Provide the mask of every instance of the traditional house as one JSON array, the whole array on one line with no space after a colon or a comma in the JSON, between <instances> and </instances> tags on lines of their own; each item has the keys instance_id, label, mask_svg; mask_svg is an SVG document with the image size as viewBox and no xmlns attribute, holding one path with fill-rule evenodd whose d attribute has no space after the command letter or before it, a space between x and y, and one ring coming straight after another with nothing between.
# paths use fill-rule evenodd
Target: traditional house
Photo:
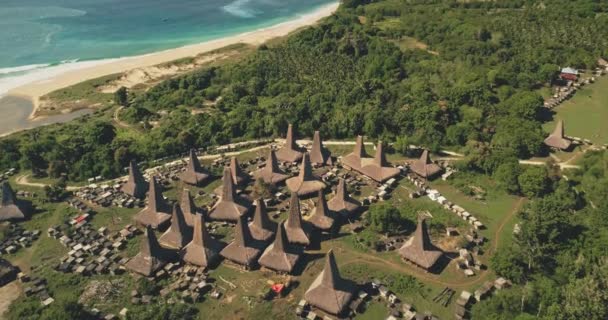
<instances>
[{"instance_id":1,"label":"traditional house","mask_svg":"<svg viewBox=\"0 0 608 320\"><path fill-rule=\"evenodd\" d=\"M200 209L196 206L189 190L187 189L183 189L180 204L186 222L188 226L192 227L194 224L195 218L197 214L202 213Z\"/></svg>"},{"instance_id":2,"label":"traditional house","mask_svg":"<svg viewBox=\"0 0 608 320\"><path fill-rule=\"evenodd\" d=\"M265 242L270 240L274 235L277 225L277 224L269 219L265 204L263 200L259 199L255 201L256 210L254 214L253 221L249 225L250 230L253 238L256 240Z\"/></svg>"},{"instance_id":3,"label":"traditional house","mask_svg":"<svg viewBox=\"0 0 608 320\"><path fill-rule=\"evenodd\" d=\"M181 250L181 258L187 263L198 266L205 267L214 265L219 260L219 253L222 248L222 244L218 241L210 236L206 227L202 214L197 214L193 217L194 221L193 240Z\"/></svg>"},{"instance_id":4,"label":"traditional house","mask_svg":"<svg viewBox=\"0 0 608 320\"><path fill-rule=\"evenodd\" d=\"M277 160L285 162L296 162L302 159L303 154L303 150L296 145L292 124L289 124L288 127L286 139L285 144L276 152Z\"/></svg>"},{"instance_id":5,"label":"traditional house","mask_svg":"<svg viewBox=\"0 0 608 320\"><path fill-rule=\"evenodd\" d=\"M331 214L324 196L323 191L319 191L317 201L311 217L308 221L317 228L323 231L327 231L331 230L334 225L335 221Z\"/></svg>"},{"instance_id":6,"label":"traditional house","mask_svg":"<svg viewBox=\"0 0 608 320\"><path fill-rule=\"evenodd\" d=\"M427 228L425 219L421 217L413 236L399 249L399 254L405 259L413 263L426 270L431 269L442 256L443 252L432 244Z\"/></svg>"},{"instance_id":7,"label":"traditional house","mask_svg":"<svg viewBox=\"0 0 608 320\"><path fill-rule=\"evenodd\" d=\"M431 179L437 176L442 171L441 167L431 161L428 150L424 149L420 158L413 163L410 168L413 172L422 178L427 179Z\"/></svg>"},{"instance_id":8,"label":"traditional house","mask_svg":"<svg viewBox=\"0 0 608 320\"><path fill-rule=\"evenodd\" d=\"M287 237L289 242L293 244L297 244L306 246L310 245L310 240L309 235L310 227L308 223L302 220L301 210L300 205L299 198L296 192L291 194L289 213L286 221L285 226Z\"/></svg>"},{"instance_id":9,"label":"traditional house","mask_svg":"<svg viewBox=\"0 0 608 320\"><path fill-rule=\"evenodd\" d=\"M335 315L339 315L343 313L351 300L357 287L351 282L342 278L340 275L333 252L331 249L327 254L325 265L323 270L305 293L304 298L310 304L328 313Z\"/></svg>"},{"instance_id":10,"label":"traditional house","mask_svg":"<svg viewBox=\"0 0 608 320\"><path fill-rule=\"evenodd\" d=\"M340 178L336 192L334 196L328 203L328 208L332 211L341 214L345 216L349 216L353 213L360 209L361 205L358 201L350 197L347 192L346 187L345 180Z\"/></svg>"},{"instance_id":11,"label":"traditional house","mask_svg":"<svg viewBox=\"0 0 608 320\"><path fill-rule=\"evenodd\" d=\"M285 174L282 170L280 170L277 162L277 158L274 150L270 149L268 158L266 161L265 167L253 173L254 177L257 179L261 178L265 182L269 184L276 185L281 183L288 179L289 175Z\"/></svg>"},{"instance_id":12,"label":"traditional house","mask_svg":"<svg viewBox=\"0 0 608 320\"><path fill-rule=\"evenodd\" d=\"M333 161L331 157L331 152L323 147L323 143L321 139L319 131L315 131L314 133L312 147L310 153L310 159L311 163L322 166L326 165L330 166L333 165Z\"/></svg>"},{"instance_id":13,"label":"traditional house","mask_svg":"<svg viewBox=\"0 0 608 320\"><path fill-rule=\"evenodd\" d=\"M11 186L7 180L2 185L2 197L0 205L0 221L15 220L20 220L25 218L26 207L25 207L24 203L17 199L13 190Z\"/></svg>"},{"instance_id":14,"label":"traditional house","mask_svg":"<svg viewBox=\"0 0 608 320\"><path fill-rule=\"evenodd\" d=\"M288 188L292 193L296 193L300 196L306 196L317 192L324 189L326 187L325 183L320 180L313 175L311 166L308 154L304 154L302 158L302 162L299 174L297 177L293 177L287 180L286 184Z\"/></svg>"},{"instance_id":15,"label":"traditional house","mask_svg":"<svg viewBox=\"0 0 608 320\"><path fill-rule=\"evenodd\" d=\"M191 149L190 152L188 164L185 171L181 175L181 180L185 183L192 185L199 185L205 181L210 178L210 174L204 170L199 161L197 157L194 149Z\"/></svg>"},{"instance_id":16,"label":"traditional house","mask_svg":"<svg viewBox=\"0 0 608 320\"><path fill-rule=\"evenodd\" d=\"M129 175L128 180L126 184L122 186L121 190L125 193L136 198L143 199L148 191L148 185L145 180L135 161L131 159L129 167Z\"/></svg>"},{"instance_id":17,"label":"traditional house","mask_svg":"<svg viewBox=\"0 0 608 320\"><path fill-rule=\"evenodd\" d=\"M155 177L151 177L149 185L148 202L146 207L137 214L134 219L138 225L145 226L149 226L154 229L163 228L168 223L171 218L171 208L164 198Z\"/></svg>"},{"instance_id":18,"label":"traditional house","mask_svg":"<svg viewBox=\"0 0 608 320\"><path fill-rule=\"evenodd\" d=\"M348 169L356 171L378 182L383 182L399 175L400 171L398 168L390 167L386 160L383 150L383 146L382 142L379 142L376 148L376 153L373 159L368 157L365 151L364 144L362 136L358 136L355 146L354 151L343 158L341 163Z\"/></svg>"},{"instance_id":19,"label":"traditional house","mask_svg":"<svg viewBox=\"0 0 608 320\"><path fill-rule=\"evenodd\" d=\"M239 220L240 217L248 212L252 204L246 199L236 194L235 188L231 174L231 170L228 167L224 169L222 191L220 199L211 210L209 214L209 217L214 220L235 221Z\"/></svg>"},{"instance_id":20,"label":"traditional house","mask_svg":"<svg viewBox=\"0 0 608 320\"><path fill-rule=\"evenodd\" d=\"M180 206L176 203L173 207L173 211L171 221L171 225L169 229L160 237L159 241L161 246L167 249L173 249L178 250L182 248L189 243L192 239L192 229L186 222L186 220Z\"/></svg>"},{"instance_id":21,"label":"traditional house","mask_svg":"<svg viewBox=\"0 0 608 320\"><path fill-rule=\"evenodd\" d=\"M280 272L291 273L298 261L302 253L300 249L290 245L287 239L284 223L278 225L276 237L274 241L263 253L259 260L259 264L269 269Z\"/></svg>"},{"instance_id":22,"label":"traditional house","mask_svg":"<svg viewBox=\"0 0 608 320\"><path fill-rule=\"evenodd\" d=\"M240 216L237 221L235 232L234 240L220 252L220 255L227 259L245 267L247 270L254 266L262 251L259 245L259 243L252 238L245 216Z\"/></svg>"},{"instance_id":23,"label":"traditional house","mask_svg":"<svg viewBox=\"0 0 608 320\"><path fill-rule=\"evenodd\" d=\"M572 141L565 136L564 131L564 120L559 120L554 130L544 141L546 145L552 148L560 150L567 150L572 146Z\"/></svg>"},{"instance_id":24,"label":"traditional house","mask_svg":"<svg viewBox=\"0 0 608 320\"><path fill-rule=\"evenodd\" d=\"M141 274L147 277L151 276L167 264L167 255L165 250L160 247L155 234L151 226L147 226L145 232L144 236L140 244L140 250L138 254L127 262L125 266L128 270Z\"/></svg>"},{"instance_id":25,"label":"traditional house","mask_svg":"<svg viewBox=\"0 0 608 320\"><path fill-rule=\"evenodd\" d=\"M230 170L233 181L233 183L237 186L241 186L245 184L250 178L247 174L245 174L240 166L236 157L232 157L231 159L230 166Z\"/></svg>"},{"instance_id":26,"label":"traditional house","mask_svg":"<svg viewBox=\"0 0 608 320\"><path fill-rule=\"evenodd\" d=\"M567 68L562 68L560 74L560 78L564 80L573 81L577 81L579 76L579 71L575 69L570 67L565 67Z\"/></svg>"}]
</instances>

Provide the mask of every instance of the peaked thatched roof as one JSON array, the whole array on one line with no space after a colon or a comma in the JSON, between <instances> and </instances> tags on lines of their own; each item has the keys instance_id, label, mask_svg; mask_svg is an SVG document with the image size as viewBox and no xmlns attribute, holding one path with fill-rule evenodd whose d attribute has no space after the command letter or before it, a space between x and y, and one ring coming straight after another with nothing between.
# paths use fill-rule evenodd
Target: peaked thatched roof
<instances>
[{"instance_id":1,"label":"peaked thatched roof","mask_svg":"<svg viewBox=\"0 0 608 320\"><path fill-rule=\"evenodd\" d=\"M325 265L323 270L305 293L304 298L310 304L328 313L336 315L341 314L348 305L353 296L355 289L355 285L351 282L341 278L332 249L327 254Z\"/></svg>"},{"instance_id":2,"label":"peaked thatched roof","mask_svg":"<svg viewBox=\"0 0 608 320\"><path fill-rule=\"evenodd\" d=\"M359 202L348 195L346 188L345 180L340 178L336 192L334 196L328 203L328 208L333 211L346 215L348 215L358 210L362 206Z\"/></svg>"},{"instance_id":3,"label":"peaked thatched roof","mask_svg":"<svg viewBox=\"0 0 608 320\"><path fill-rule=\"evenodd\" d=\"M140 250L138 254L127 262L125 266L127 269L145 276L150 276L167 264L167 256L164 250L160 247L155 234L151 227L147 225L144 236L140 243Z\"/></svg>"},{"instance_id":4,"label":"peaked thatched roof","mask_svg":"<svg viewBox=\"0 0 608 320\"><path fill-rule=\"evenodd\" d=\"M210 175L201 165L197 157L194 149L191 149L190 151L188 164L185 171L181 175L181 180L185 183L192 185L199 185L210 177Z\"/></svg>"},{"instance_id":5,"label":"peaked thatched roof","mask_svg":"<svg viewBox=\"0 0 608 320\"><path fill-rule=\"evenodd\" d=\"M566 138L564 132L564 120L559 120L554 130L543 142L548 146L556 149L567 150L572 145L572 141Z\"/></svg>"},{"instance_id":6,"label":"peaked thatched roof","mask_svg":"<svg viewBox=\"0 0 608 320\"><path fill-rule=\"evenodd\" d=\"M287 186L292 193L296 193L300 196L304 196L312 194L324 189L326 185L320 180L313 175L311 166L308 154L306 152L302 158L302 163L300 169L299 176L290 178L286 182Z\"/></svg>"},{"instance_id":7,"label":"peaked thatched roof","mask_svg":"<svg viewBox=\"0 0 608 320\"><path fill-rule=\"evenodd\" d=\"M435 247L431 242L428 232L425 219L421 217L415 232L413 236L399 249L399 253L404 259L408 260L425 269L429 269L432 268L442 255L442 251Z\"/></svg>"},{"instance_id":8,"label":"peaked thatched roof","mask_svg":"<svg viewBox=\"0 0 608 320\"><path fill-rule=\"evenodd\" d=\"M201 211L195 204L189 189L185 189L182 191L182 195L180 203L181 208L184 215L185 220L188 226L192 227L194 224L195 216L199 213L201 213Z\"/></svg>"},{"instance_id":9,"label":"peaked thatched roof","mask_svg":"<svg viewBox=\"0 0 608 320\"><path fill-rule=\"evenodd\" d=\"M271 221L268 215L264 201L261 199L257 199L255 202L256 209L254 215L253 221L249 225L252 236L255 240L263 241L267 241L274 236L277 224L275 222Z\"/></svg>"},{"instance_id":10,"label":"peaked thatched roof","mask_svg":"<svg viewBox=\"0 0 608 320\"><path fill-rule=\"evenodd\" d=\"M431 178L435 176L442 171L441 167L431 161L428 150L424 149L422 154L420 158L414 162L411 166L411 170L419 176L425 178Z\"/></svg>"},{"instance_id":11,"label":"peaked thatched roof","mask_svg":"<svg viewBox=\"0 0 608 320\"><path fill-rule=\"evenodd\" d=\"M262 251L257 241L255 241L251 235L250 230L247 224L246 216L241 216L237 221L235 231L234 240L220 252L223 257L234 262L249 268L255 264Z\"/></svg>"},{"instance_id":12,"label":"peaked thatched roof","mask_svg":"<svg viewBox=\"0 0 608 320\"><path fill-rule=\"evenodd\" d=\"M22 203L17 199L13 190L11 186L8 181L2 182L2 197L0 205L0 221L15 220L25 219L25 208Z\"/></svg>"},{"instance_id":13,"label":"peaked thatched roof","mask_svg":"<svg viewBox=\"0 0 608 320\"><path fill-rule=\"evenodd\" d=\"M261 178L267 183L275 185L280 183L284 181L290 177L286 174L281 170L280 170L278 165L276 156L275 151L271 148L269 151L269 155L264 168L256 171L253 174L256 179Z\"/></svg>"},{"instance_id":14,"label":"peaked thatched roof","mask_svg":"<svg viewBox=\"0 0 608 320\"><path fill-rule=\"evenodd\" d=\"M323 193L323 191L319 191L317 200L311 218L307 221L319 229L324 230L328 230L332 228L334 224L334 218L332 217Z\"/></svg>"},{"instance_id":15,"label":"peaked thatched roof","mask_svg":"<svg viewBox=\"0 0 608 320\"><path fill-rule=\"evenodd\" d=\"M367 176L376 181L381 182L385 181L398 175L400 171L398 168L390 167L385 158L382 142L379 142L376 149L376 153L374 158L369 158L366 154L364 146L363 138L362 136L358 136L353 152L343 158L342 161L343 165L362 174Z\"/></svg>"},{"instance_id":16,"label":"peaked thatched roof","mask_svg":"<svg viewBox=\"0 0 608 320\"><path fill-rule=\"evenodd\" d=\"M246 199L237 195L231 175L231 168L225 167L222 182L223 182L222 191L220 199L214 206L209 214L210 218L215 220L236 221L243 215L247 213L251 207L251 203Z\"/></svg>"},{"instance_id":17,"label":"peaked thatched roof","mask_svg":"<svg viewBox=\"0 0 608 320\"><path fill-rule=\"evenodd\" d=\"M155 229L163 227L171 218L171 213L172 211L170 207L164 199L155 177L151 177L149 185L148 202L147 206L136 215L133 219L139 224L145 226L150 226Z\"/></svg>"},{"instance_id":18,"label":"peaked thatched roof","mask_svg":"<svg viewBox=\"0 0 608 320\"><path fill-rule=\"evenodd\" d=\"M303 222L302 219L299 198L296 192L291 194L289 214L285 224L287 235L289 242L295 244L299 244L307 246L310 244L310 239L308 233L308 225Z\"/></svg>"},{"instance_id":19,"label":"peaked thatched roof","mask_svg":"<svg viewBox=\"0 0 608 320\"><path fill-rule=\"evenodd\" d=\"M135 161L131 159L129 167L129 175L127 183L122 186L121 191L136 198L143 199L148 191L148 184L145 180Z\"/></svg>"},{"instance_id":20,"label":"peaked thatched roof","mask_svg":"<svg viewBox=\"0 0 608 320\"><path fill-rule=\"evenodd\" d=\"M219 257L219 253L223 245L218 241L210 236L206 227L203 215L197 214L193 217L194 223L193 238L191 242L184 247L181 251L181 258L187 263L199 266L206 267L215 264Z\"/></svg>"},{"instance_id":21,"label":"peaked thatched roof","mask_svg":"<svg viewBox=\"0 0 608 320\"><path fill-rule=\"evenodd\" d=\"M243 184L249 180L251 178L246 174L245 174L240 166L236 157L232 157L231 159L230 166L231 174L234 184L239 186Z\"/></svg>"},{"instance_id":22,"label":"peaked thatched roof","mask_svg":"<svg viewBox=\"0 0 608 320\"><path fill-rule=\"evenodd\" d=\"M302 157L303 151L296 144L294 136L293 128L292 124L289 123L286 137L286 141L282 148L277 151L276 155L278 160L286 162L294 162L299 161Z\"/></svg>"},{"instance_id":23,"label":"peaked thatched roof","mask_svg":"<svg viewBox=\"0 0 608 320\"><path fill-rule=\"evenodd\" d=\"M321 139L319 131L315 131L314 133L312 147L310 153L310 159L311 163L318 165L333 165L333 161L331 157L331 152L327 149L323 147L323 143Z\"/></svg>"},{"instance_id":24,"label":"peaked thatched roof","mask_svg":"<svg viewBox=\"0 0 608 320\"><path fill-rule=\"evenodd\" d=\"M276 237L274 241L263 253L259 260L259 264L265 267L276 271L290 273L298 262L301 254L301 250L291 246L288 242L284 225L284 222L278 225Z\"/></svg>"},{"instance_id":25,"label":"peaked thatched roof","mask_svg":"<svg viewBox=\"0 0 608 320\"><path fill-rule=\"evenodd\" d=\"M180 206L178 204L174 204L173 211L171 221L171 225L169 229L160 237L159 241L161 245L165 248L170 249L181 249L192 240L192 228L187 225L185 218Z\"/></svg>"}]
</instances>

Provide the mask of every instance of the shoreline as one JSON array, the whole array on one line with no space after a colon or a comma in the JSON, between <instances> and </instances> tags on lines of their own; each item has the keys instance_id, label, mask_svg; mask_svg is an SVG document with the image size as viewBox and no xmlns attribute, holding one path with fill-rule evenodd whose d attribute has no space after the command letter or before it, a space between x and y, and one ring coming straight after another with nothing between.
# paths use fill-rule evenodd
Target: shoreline
<instances>
[{"instance_id":1,"label":"shoreline","mask_svg":"<svg viewBox=\"0 0 608 320\"><path fill-rule=\"evenodd\" d=\"M31 121L36 119L36 113L39 108L39 99L43 96L57 90L71 86L89 80L112 74L121 73L140 68L149 67L184 58L191 57L238 43L243 43L253 45L260 45L271 39L284 36L300 28L313 25L323 18L330 16L339 8L339 2L319 7L310 13L299 16L292 20L280 23L272 26L218 39L142 55L116 59L100 60L98 65L86 66L55 75L45 79L34 81L9 90L4 97L12 96L30 100L34 107L28 118Z\"/></svg>"}]
</instances>

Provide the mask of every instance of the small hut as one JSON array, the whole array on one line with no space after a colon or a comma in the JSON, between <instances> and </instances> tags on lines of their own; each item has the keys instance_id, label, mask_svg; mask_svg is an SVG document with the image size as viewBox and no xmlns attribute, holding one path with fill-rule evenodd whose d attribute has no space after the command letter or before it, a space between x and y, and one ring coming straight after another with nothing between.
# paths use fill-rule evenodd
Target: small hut
<instances>
[{"instance_id":1,"label":"small hut","mask_svg":"<svg viewBox=\"0 0 608 320\"><path fill-rule=\"evenodd\" d=\"M572 141L565 136L564 131L564 120L559 120L554 130L544 141L546 145L554 149L561 150L567 150L572 146Z\"/></svg>"},{"instance_id":2,"label":"small hut","mask_svg":"<svg viewBox=\"0 0 608 320\"><path fill-rule=\"evenodd\" d=\"M335 315L340 315L345 311L351 300L357 287L351 282L341 277L335 259L332 249L327 254L324 268L305 293L304 298L310 304L328 313Z\"/></svg>"}]
</instances>

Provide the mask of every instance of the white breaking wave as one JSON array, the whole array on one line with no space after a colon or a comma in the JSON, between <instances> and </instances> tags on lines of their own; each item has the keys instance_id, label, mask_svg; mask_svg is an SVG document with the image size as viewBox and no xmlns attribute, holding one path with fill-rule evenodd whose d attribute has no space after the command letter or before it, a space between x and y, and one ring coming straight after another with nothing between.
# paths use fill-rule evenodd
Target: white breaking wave
<instances>
[{"instance_id":1,"label":"white breaking wave","mask_svg":"<svg viewBox=\"0 0 608 320\"><path fill-rule=\"evenodd\" d=\"M226 12L235 16L243 18L253 18L260 13L252 8L248 7L250 0L237 0L221 8Z\"/></svg>"},{"instance_id":2,"label":"white breaking wave","mask_svg":"<svg viewBox=\"0 0 608 320\"><path fill-rule=\"evenodd\" d=\"M18 73L43 68L48 66L51 64L32 64L34 65L29 65L13 67L4 68L0 68L0 75L5 75L13 73Z\"/></svg>"},{"instance_id":3,"label":"white breaking wave","mask_svg":"<svg viewBox=\"0 0 608 320\"><path fill-rule=\"evenodd\" d=\"M124 58L117 58L115 59L109 59L89 61L84 61L78 62L78 59L62 61L62 63L57 65L43 64L0 69L0 74L5 75L0 78L0 97L1 97L11 90L27 84L46 81L64 73L103 64L109 63ZM11 76L12 72L16 75Z\"/></svg>"}]
</instances>

